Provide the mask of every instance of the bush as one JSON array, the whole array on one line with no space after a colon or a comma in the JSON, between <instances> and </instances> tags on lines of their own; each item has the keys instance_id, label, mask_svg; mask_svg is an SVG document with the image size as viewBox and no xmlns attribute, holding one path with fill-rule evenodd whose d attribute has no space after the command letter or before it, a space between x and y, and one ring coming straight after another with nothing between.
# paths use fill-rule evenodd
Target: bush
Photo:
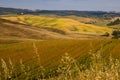
<instances>
[{"instance_id":1,"label":"bush","mask_svg":"<svg viewBox=\"0 0 120 80\"><path fill-rule=\"evenodd\" d=\"M119 30L115 30L112 32L113 38L117 39L120 38L120 31Z\"/></svg>"},{"instance_id":2,"label":"bush","mask_svg":"<svg viewBox=\"0 0 120 80\"><path fill-rule=\"evenodd\" d=\"M101 36L104 36L109 37L111 35L107 32L106 32Z\"/></svg>"}]
</instances>

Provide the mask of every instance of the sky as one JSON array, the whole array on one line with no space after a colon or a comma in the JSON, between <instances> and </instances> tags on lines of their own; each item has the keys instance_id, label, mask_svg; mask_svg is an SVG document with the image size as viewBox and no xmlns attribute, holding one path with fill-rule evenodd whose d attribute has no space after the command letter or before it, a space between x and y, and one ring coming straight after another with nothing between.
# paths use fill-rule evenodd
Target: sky
<instances>
[{"instance_id":1,"label":"sky","mask_svg":"<svg viewBox=\"0 0 120 80\"><path fill-rule=\"evenodd\" d=\"M88 11L119 11L120 13L120 0L0 0L0 7L9 7L16 8L29 9L36 10L34 9L47 10L73 10Z\"/></svg>"}]
</instances>

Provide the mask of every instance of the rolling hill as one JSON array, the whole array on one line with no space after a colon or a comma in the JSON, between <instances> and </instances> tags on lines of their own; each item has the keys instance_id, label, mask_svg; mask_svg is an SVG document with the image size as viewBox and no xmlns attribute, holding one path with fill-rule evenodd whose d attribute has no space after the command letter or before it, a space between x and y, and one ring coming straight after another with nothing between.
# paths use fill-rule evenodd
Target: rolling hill
<instances>
[{"instance_id":1,"label":"rolling hill","mask_svg":"<svg viewBox=\"0 0 120 80\"><path fill-rule=\"evenodd\" d=\"M61 30L67 33L77 33L92 34L102 34L106 32L111 32L111 29L106 27L102 27L91 24L85 24L77 20L71 19L69 18L59 17L43 16L38 16L28 15L25 15L21 16L10 16L4 17L6 16L2 17L2 18L13 21L28 25L32 26L41 27L48 28L52 28L56 29Z\"/></svg>"},{"instance_id":2,"label":"rolling hill","mask_svg":"<svg viewBox=\"0 0 120 80\"><path fill-rule=\"evenodd\" d=\"M0 19L0 33L1 31L0 36L0 41L3 41L4 39L9 40L15 40L13 41L18 40L24 40L22 41L26 40L39 39L39 40L46 39L63 39L68 37L62 34L58 32L61 32L58 30L54 30L50 29L52 30L44 29L39 27L35 27L29 26L15 22L3 19Z\"/></svg>"},{"instance_id":3,"label":"rolling hill","mask_svg":"<svg viewBox=\"0 0 120 80\"><path fill-rule=\"evenodd\" d=\"M25 23L26 22L20 20L20 21L15 20L16 18L16 17L11 19L11 16L10 18L8 17L10 20L4 19L1 18L0 21L0 43L6 43L17 42L32 40L43 40L58 39L89 39L87 38L92 39L97 39L95 38L101 39L99 38L103 39L105 37L101 37L100 34L88 33L87 32L83 30L83 32L71 31L70 31L72 27L71 28L67 27L69 25L73 25L71 24L75 25L73 23L69 24L69 23L65 25L66 26L63 30L63 28L61 30L58 26L55 28L53 28L53 25L49 27L44 27L41 25L40 25L36 27L35 27L34 23L33 25L31 24L32 25ZM79 24L79 23L73 20L62 19L62 22L60 18L59 25L60 24L64 24L62 23L67 20L67 21L71 21L75 22ZM105 32L107 30L108 31L109 31L111 30L106 28L102 29L104 28L97 28L100 29L102 30L99 30ZM48 25L52 24L50 23L46 24ZM85 26L88 30L90 28L88 28ZM92 27L92 26L90 27L92 31ZM98 29L96 28L94 28L93 26L93 29ZM79 29L79 30L83 28L83 27ZM49 20L45 20L48 21L49 23ZM104 29L107 29L105 31L104 30ZM45 19L47 19L46 16ZM54 23L54 21L51 22ZM85 25L84 23L83 26ZM45 22L44 20L43 22ZM57 21L56 23L58 23ZM45 25L44 23L43 25ZM62 27L64 26L62 26L60 26ZM69 34L68 32L69 30Z\"/></svg>"},{"instance_id":4,"label":"rolling hill","mask_svg":"<svg viewBox=\"0 0 120 80\"><path fill-rule=\"evenodd\" d=\"M120 49L120 40L118 39L111 39L111 34L109 37L109 33L111 33L113 29L114 28L110 28L105 24L109 23L111 18L120 16L120 13L96 11L58 11L36 10L35 11L24 9L4 8L0 7L0 63L0 80L12 80L10 79L19 80L74 80L86 80L86 78L91 80L93 79L95 80L99 78L101 80L103 76L103 79L110 79L119 80L120 76L119 71L120 67L119 62L120 64ZM76 70L79 72L78 77L76 75ZM63 77L66 76L66 71L67 73L69 78ZM106 32L108 36L105 35ZM74 68L76 69L71 69ZM90 76L87 75L89 74ZM80 76L82 75L83 77ZM101 78L99 77L102 76ZM110 78L113 77L115 78Z\"/></svg>"}]
</instances>

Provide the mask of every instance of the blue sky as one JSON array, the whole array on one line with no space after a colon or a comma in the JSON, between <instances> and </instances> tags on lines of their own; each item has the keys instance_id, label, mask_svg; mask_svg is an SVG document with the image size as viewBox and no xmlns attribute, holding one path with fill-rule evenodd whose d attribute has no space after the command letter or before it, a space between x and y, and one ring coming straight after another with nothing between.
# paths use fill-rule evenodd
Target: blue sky
<instances>
[{"instance_id":1,"label":"blue sky","mask_svg":"<svg viewBox=\"0 0 120 80\"><path fill-rule=\"evenodd\" d=\"M97 11L120 11L120 0L0 0L0 6L3 7L11 7L18 8L33 9L48 10L82 10Z\"/></svg>"}]
</instances>

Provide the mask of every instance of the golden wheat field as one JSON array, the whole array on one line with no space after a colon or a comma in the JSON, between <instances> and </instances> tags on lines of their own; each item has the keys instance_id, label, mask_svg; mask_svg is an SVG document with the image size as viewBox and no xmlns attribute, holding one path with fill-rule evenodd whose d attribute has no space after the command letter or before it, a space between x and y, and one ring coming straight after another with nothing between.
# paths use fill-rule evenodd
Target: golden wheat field
<instances>
[{"instance_id":1,"label":"golden wheat field","mask_svg":"<svg viewBox=\"0 0 120 80\"><path fill-rule=\"evenodd\" d=\"M0 0L0 80L120 80L120 0Z\"/></svg>"},{"instance_id":2,"label":"golden wheat field","mask_svg":"<svg viewBox=\"0 0 120 80\"><path fill-rule=\"evenodd\" d=\"M10 77L16 80L19 79L25 79L29 80L29 79L33 80L34 79L62 80L73 80L78 78L78 80L81 78L82 80L86 80L88 77L91 80L96 77L96 79L101 80L101 79L105 80L107 79L114 78L111 80L119 80L119 71L120 69L118 65L117 67L119 61L120 53L119 49L120 45L120 41L118 40L48 40L44 41L32 41L28 42L10 43L7 44L5 43L0 44L0 50L1 66L1 70L3 70L3 72L1 72L1 76L3 74L7 76L1 77L1 79L9 78ZM108 67L107 64L108 66L107 62L109 58L110 56L110 60L113 60L113 62L109 61L111 62L110 63ZM118 59L117 62L115 62L114 61L115 58ZM115 70L112 72L108 70L113 69ZM64 71L64 70L68 70L67 69L71 71L70 72L68 71L69 72ZM41 71L43 71L44 75L42 75ZM105 72L101 69L106 69ZM108 74L106 73L110 74L108 76L104 76ZM9 71L11 70L12 67L13 69L13 71ZM92 59L93 63L92 65L91 59ZM55 71L59 71L60 69L60 73ZM64 72L67 74L65 76ZM92 57L89 56L92 55ZM14 67L12 66L13 64L14 66ZM6 70L7 72L4 71ZM92 76L94 75L95 77ZM70 62L69 60L70 58ZM75 59L75 63L74 61ZM96 61L97 59L97 63ZM91 67L90 65L91 63ZM15 72L14 70L15 68ZM95 73L94 71L95 69Z\"/></svg>"},{"instance_id":3,"label":"golden wheat field","mask_svg":"<svg viewBox=\"0 0 120 80\"><path fill-rule=\"evenodd\" d=\"M113 36L111 35L108 37L100 36L107 32L111 34L112 30L112 28L104 27L93 24L85 24L84 20L88 20L88 22L92 20L94 21L94 19L86 18L81 18L82 21L74 19L75 18L69 17L65 17L38 15L37 16L33 15L14 15L16 16L3 15L0 19L0 32L1 30L0 39L0 80L119 80L120 78L120 64L119 66L120 60L120 49L119 51L120 44L120 40L118 39L109 39Z\"/></svg>"},{"instance_id":4,"label":"golden wheat field","mask_svg":"<svg viewBox=\"0 0 120 80\"><path fill-rule=\"evenodd\" d=\"M120 44L120 40L118 39L109 39L113 37L112 36L111 33L113 29L111 28L100 26L93 24L86 24L84 20L88 20L88 22L92 20L94 21L94 19L92 18L84 18L84 17L78 20L71 17L66 16L66 17L55 16L39 15L14 15L16 16L2 15L4 16L0 16L0 32L1 30L0 37L0 80L119 80L120 78L120 49L119 51ZM101 36L106 32L110 33L110 37Z\"/></svg>"}]
</instances>

